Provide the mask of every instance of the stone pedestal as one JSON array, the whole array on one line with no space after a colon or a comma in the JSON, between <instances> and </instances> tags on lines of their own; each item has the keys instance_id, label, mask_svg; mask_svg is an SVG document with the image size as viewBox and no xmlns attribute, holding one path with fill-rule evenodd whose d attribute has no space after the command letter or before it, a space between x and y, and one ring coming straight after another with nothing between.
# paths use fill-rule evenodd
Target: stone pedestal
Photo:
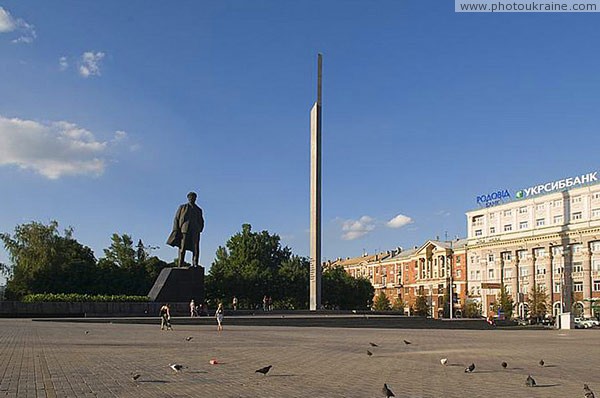
<instances>
[{"instance_id":1,"label":"stone pedestal","mask_svg":"<svg viewBox=\"0 0 600 398\"><path fill-rule=\"evenodd\" d=\"M188 267L166 268L161 271L148 295L152 301L156 301L165 303L184 302L188 302L193 298L198 305L204 301L204 268L200 266L198 267Z\"/></svg>"}]
</instances>

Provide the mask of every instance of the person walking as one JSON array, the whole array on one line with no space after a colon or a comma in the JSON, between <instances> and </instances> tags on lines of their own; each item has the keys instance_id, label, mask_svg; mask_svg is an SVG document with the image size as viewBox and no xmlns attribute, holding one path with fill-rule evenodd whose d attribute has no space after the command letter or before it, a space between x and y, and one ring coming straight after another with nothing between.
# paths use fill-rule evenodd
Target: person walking
<instances>
[{"instance_id":1,"label":"person walking","mask_svg":"<svg viewBox=\"0 0 600 398\"><path fill-rule=\"evenodd\" d=\"M190 317L194 317L197 316L196 306L194 300L192 299L189 305L190 307Z\"/></svg>"},{"instance_id":2,"label":"person walking","mask_svg":"<svg viewBox=\"0 0 600 398\"><path fill-rule=\"evenodd\" d=\"M217 321L218 327L217 329L219 332L223 330L222 322L224 317L224 313L223 304L220 302L218 305L215 316Z\"/></svg>"},{"instance_id":3,"label":"person walking","mask_svg":"<svg viewBox=\"0 0 600 398\"><path fill-rule=\"evenodd\" d=\"M234 295L232 302L232 306L234 311L237 311L238 301L237 297L235 296Z\"/></svg>"},{"instance_id":4,"label":"person walking","mask_svg":"<svg viewBox=\"0 0 600 398\"><path fill-rule=\"evenodd\" d=\"M165 326L167 330L173 330L170 321L170 307L168 303L163 305L160 309L161 325L161 330L165 330Z\"/></svg>"}]
</instances>

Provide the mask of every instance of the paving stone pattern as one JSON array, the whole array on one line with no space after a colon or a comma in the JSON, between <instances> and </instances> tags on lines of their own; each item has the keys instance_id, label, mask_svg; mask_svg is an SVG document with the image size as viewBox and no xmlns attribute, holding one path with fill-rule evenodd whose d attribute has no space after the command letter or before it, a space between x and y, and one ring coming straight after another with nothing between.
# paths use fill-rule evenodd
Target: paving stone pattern
<instances>
[{"instance_id":1,"label":"paving stone pattern","mask_svg":"<svg viewBox=\"0 0 600 398\"><path fill-rule=\"evenodd\" d=\"M583 397L583 382L587 383L599 395L600 330L544 331L514 330L471 331L465 330L410 330L243 326L225 326L225 331L218 333L215 326L180 325L174 322L175 331L161 331L159 325L98 324L35 322L28 320L0 319L0 397L335 397L380 397L384 381L400 397ZM177 375L167 366L175 361L187 367ZM539 386L535 388L525 387L528 373L534 377ZM267 365L273 365L271 372L264 376L253 371ZM464 374L464 367L473 362L477 365L474 374ZM136 383L131 380L131 373L142 374ZM448 366L440 365L440 358L448 357ZM547 364L543 368L537 364L542 357ZM501 367L502 360L509 364L506 370ZM375 342L380 347L370 347L369 342ZM412 345L404 345L403 339L411 341ZM210 359L216 359L218 363L211 366ZM185 341L186 336L194 336L190 342Z\"/></svg>"}]
</instances>

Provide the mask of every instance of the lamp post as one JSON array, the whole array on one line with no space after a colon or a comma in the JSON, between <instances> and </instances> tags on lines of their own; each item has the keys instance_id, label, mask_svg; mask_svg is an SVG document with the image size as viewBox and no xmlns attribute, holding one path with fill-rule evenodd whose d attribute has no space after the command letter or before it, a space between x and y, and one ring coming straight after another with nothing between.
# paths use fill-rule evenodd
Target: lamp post
<instances>
[{"instance_id":1,"label":"lamp post","mask_svg":"<svg viewBox=\"0 0 600 398\"><path fill-rule=\"evenodd\" d=\"M453 307L454 303L453 298L453 271L452 267L453 251L453 242L451 239L450 243L450 247L449 268L449 319L453 319Z\"/></svg>"}]
</instances>

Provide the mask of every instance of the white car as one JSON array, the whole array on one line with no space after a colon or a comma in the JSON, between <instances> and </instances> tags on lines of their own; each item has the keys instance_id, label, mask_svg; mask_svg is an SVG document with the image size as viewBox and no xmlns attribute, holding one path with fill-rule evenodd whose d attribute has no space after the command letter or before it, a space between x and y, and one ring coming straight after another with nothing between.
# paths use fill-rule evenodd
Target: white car
<instances>
[{"instance_id":1,"label":"white car","mask_svg":"<svg viewBox=\"0 0 600 398\"><path fill-rule=\"evenodd\" d=\"M576 328L591 328L596 325L595 324L592 320L581 318L574 318L574 323Z\"/></svg>"}]
</instances>

